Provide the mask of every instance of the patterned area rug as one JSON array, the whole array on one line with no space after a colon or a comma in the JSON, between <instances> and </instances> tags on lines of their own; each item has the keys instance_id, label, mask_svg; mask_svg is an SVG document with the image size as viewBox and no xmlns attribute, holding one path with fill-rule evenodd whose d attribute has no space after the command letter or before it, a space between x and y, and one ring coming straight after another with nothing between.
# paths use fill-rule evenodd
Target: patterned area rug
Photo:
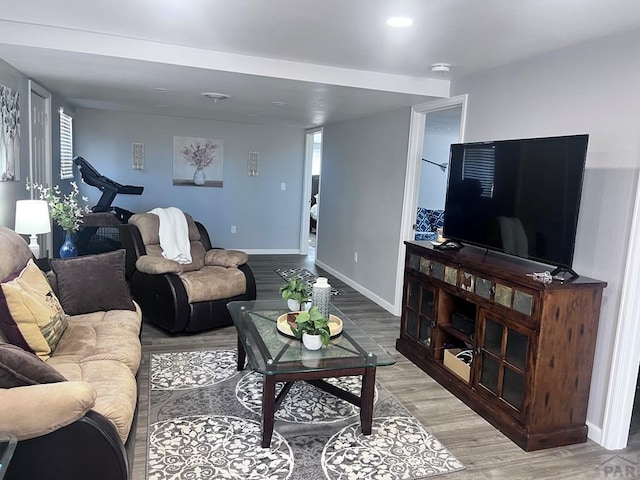
<instances>
[{"instance_id":1,"label":"patterned area rug","mask_svg":"<svg viewBox=\"0 0 640 480\"><path fill-rule=\"evenodd\" d=\"M316 279L317 275L304 268L275 268L274 271L285 280L288 281L292 278L298 278L305 281L309 287L309 291L311 291L312 286ZM331 295L339 295L342 293L340 291L332 286Z\"/></svg>"},{"instance_id":2,"label":"patterned area rug","mask_svg":"<svg viewBox=\"0 0 640 480\"><path fill-rule=\"evenodd\" d=\"M377 386L372 436L361 435L358 408L300 381L293 386L277 411L275 429L270 449L260 448L261 375L252 372L235 370L236 351L232 350L156 354L151 355L149 430L148 480L206 479L335 480L375 479L386 480L414 480L461 470L465 467L434 437L382 386ZM357 394L360 387L358 378L344 377L332 380L341 386Z\"/></svg>"}]
</instances>

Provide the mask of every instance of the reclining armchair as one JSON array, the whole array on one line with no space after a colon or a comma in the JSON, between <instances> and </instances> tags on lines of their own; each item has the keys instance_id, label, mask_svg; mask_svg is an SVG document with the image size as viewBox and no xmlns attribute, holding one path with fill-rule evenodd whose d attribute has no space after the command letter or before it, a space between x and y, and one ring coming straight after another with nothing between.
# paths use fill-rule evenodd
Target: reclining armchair
<instances>
[{"instance_id":1,"label":"reclining armchair","mask_svg":"<svg viewBox=\"0 0 640 480\"><path fill-rule=\"evenodd\" d=\"M119 225L121 245L126 249L126 270L133 298L142 308L144 319L171 333L182 332L194 332L232 325L232 320L226 306L230 301L247 301L256 299L256 287L253 273L246 262L248 258L245 252L212 248L211 240L204 225L194 221L190 215L186 214L192 262L186 265L163 257L159 236L159 217L150 213L132 215L128 224Z\"/></svg>"}]
</instances>

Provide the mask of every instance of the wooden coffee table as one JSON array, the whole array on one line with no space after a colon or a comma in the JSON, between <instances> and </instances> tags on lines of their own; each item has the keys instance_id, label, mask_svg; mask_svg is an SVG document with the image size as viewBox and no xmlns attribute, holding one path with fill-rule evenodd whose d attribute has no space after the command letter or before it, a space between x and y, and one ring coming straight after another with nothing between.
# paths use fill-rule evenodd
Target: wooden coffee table
<instances>
[{"instance_id":1,"label":"wooden coffee table","mask_svg":"<svg viewBox=\"0 0 640 480\"><path fill-rule=\"evenodd\" d=\"M305 381L360 408L361 429L364 435L371 435L374 401L376 367L395 364L395 359L333 305L330 312L343 320L343 332L331 339L330 344L319 351L308 351L300 340L284 335L277 330L276 323L279 316L288 312L283 302L278 301L229 302L228 307L236 327L238 339L238 370L244 370L246 363L252 370L263 374L262 417L262 447L269 448L273 432L275 412L295 381ZM325 381L324 379L344 376L363 376L360 397ZM276 397L276 382L285 382L284 387Z\"/></svg>"}]
</instances>

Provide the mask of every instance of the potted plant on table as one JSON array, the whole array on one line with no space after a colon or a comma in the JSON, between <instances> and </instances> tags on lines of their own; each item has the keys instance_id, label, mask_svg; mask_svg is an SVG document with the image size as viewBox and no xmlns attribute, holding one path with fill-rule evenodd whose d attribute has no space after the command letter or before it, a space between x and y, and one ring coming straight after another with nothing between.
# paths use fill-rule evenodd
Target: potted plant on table
<instances>
[{"instance_id":1,"label":"potted plant on table","mask_svg":"<svg viewBox=\"0 0 640 480\"><path fill-rule=\"evenodd\" d=\"M328 319L321 314L317 307L311 307L309 311L300 312L296 318L296 326L291 327L292 331L297 338L301 338L305 347L310 350L317 350L324 346L328 345L330 338L330 330L328 324Z\"/></svg>"},{"instance_id":2,"label":"potted plant on table","mask_svg":"<svg viewBox=\"0 0 640 480\"><path fill-rule=\"evenodd\" d=\"M283 300L287 301L288 308L292 311L296 311L305 310L306 305L308 304L309 288L305 282L297 278L293 278L280 288L280 292Z\"/></svg>"}]
</instances>

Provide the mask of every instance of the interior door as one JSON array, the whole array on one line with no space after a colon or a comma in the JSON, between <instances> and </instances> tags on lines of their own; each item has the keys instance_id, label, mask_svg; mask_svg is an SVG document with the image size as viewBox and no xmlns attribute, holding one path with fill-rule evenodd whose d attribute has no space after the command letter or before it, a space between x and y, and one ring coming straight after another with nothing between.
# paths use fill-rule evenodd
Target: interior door
<instances>
[{"instance_id":1,"label":"interior door","mask_svg":"<svg viewBox=\"0 0 640 480\"><path fill-rule=\"evenodd\" d=\"M51 144L50 99L50 93L30 81L30 154L29 181L50 186L52 185ZM52 234L38 235L38 242L42 248L41 256L48 257L52 249ZM33 198L36 194L32 190L31 194Z\"/></svg>"}]
</instances>

